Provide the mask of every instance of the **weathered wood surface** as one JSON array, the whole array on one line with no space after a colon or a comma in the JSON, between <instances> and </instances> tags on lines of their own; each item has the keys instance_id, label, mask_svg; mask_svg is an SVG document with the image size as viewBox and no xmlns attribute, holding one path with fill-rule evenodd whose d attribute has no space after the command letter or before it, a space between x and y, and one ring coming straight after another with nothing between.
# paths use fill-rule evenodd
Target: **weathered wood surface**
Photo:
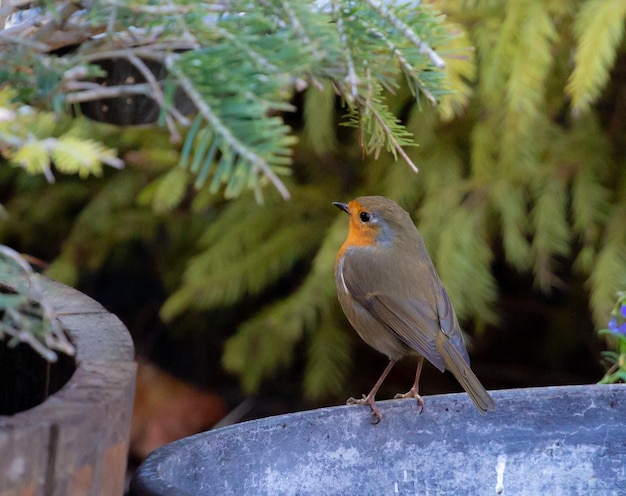
<instances>
[{"instance_id":1,"label":"weathered wood surface","mask_svg":"<svg viewBox=\"0 0 626 496\"><path fill-rule=\"evenodd\" d=\"M77 369L65 386L38 406L11 416L0 416L0 496L120 496L123 491L136 368L132 341L128 332L120 320L91 298L67 286L41 278L41 283L47 293L53 300L57 315L76 347Z\"/></svg>"},{"instance_id":2,"label":"weathered wood surface","mask_svg":"<svg viewBox=\"0 0 626 496\"><path fill-rule=\"evenodd\" d=\"M135 474L132 486L133 496L248 495L503 495L529 496L544 495L626 495L626 385L569 386L493 391L497 411L483 416L478 413L465 393L425 397L424 413L418 414L414 400L380 401L383 420L372 426L369 408L357 406L327 408L253 421L192 436L160 448L150 455Z\"/></svg>"}]
</instances>

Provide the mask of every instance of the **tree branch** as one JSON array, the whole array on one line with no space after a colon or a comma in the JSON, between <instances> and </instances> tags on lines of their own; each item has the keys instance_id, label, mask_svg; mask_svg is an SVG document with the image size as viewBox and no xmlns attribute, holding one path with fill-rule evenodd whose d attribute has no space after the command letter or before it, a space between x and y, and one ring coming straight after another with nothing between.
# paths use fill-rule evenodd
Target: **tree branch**
<instances>
[{"instance_id":1,"label":"tree branch","mask_svg":"<svg viewBox=\"0 0 626 496\"><path fill-rule=\"evenodd\" d=\"M232 134L201 96L193 84L181 70L175 65L175 59L173 55L168 55L165 60L166 68L176 75L178 82L185 91L196 106L199 112L205 119L231 148L239 155L251 164L257 172L262 172L274 185L284 199L290 199L290 194L283 182L278 177L266 161L251 150Z\"/></svg>"},{"instance_id":2,"label":"tree branch","mask_svg":"<svg viewBox=\"0 0 626 496\"><path fill-rule=\"evenodd\" d=\"M337 4L337 0L333 0L332 7L333 14L335 18L337 30L339 34L342 47L346 47L345 53L346 61L348 68L348 75L345 79L350 86L351 90L348 94L352 96L353 100L356 100L358 93L358 89L359 79L356 73L354 62L346 34L344 28L344 24L341 12Z\"/></svg>"},{"instance_id":3,"label":"tree branch","mask_svg":"<svg viewBox=\"0 0 626 496\"><path fill-rule=\"evenodd\" d=\"M98 85L98 88L79 91L72 93L68 93L64 99L69 103L77 103L103 99L110 98L117 98L136 95L143 95L155 99L153 94L150 92L151 86L148 82L141 84L121 85L109 87ZM84 83L78 83L76 86L74 82L67 82L66 87L70 90L84 88Z\"/></svg>"},{"instance_id":4,"label":"tree branch","mask_svg":"<svg viewBox=\"0 0 626 496\"><path fill-rule=\"evenodd\" d=\"M446 65L444 60L425 42L420 39L410 27L397 17L390 12L387 6L375 0L365 0L378 14L389 22L416 46L429 57L434 66L442 70Z\"/></svg>"}]
</instances>

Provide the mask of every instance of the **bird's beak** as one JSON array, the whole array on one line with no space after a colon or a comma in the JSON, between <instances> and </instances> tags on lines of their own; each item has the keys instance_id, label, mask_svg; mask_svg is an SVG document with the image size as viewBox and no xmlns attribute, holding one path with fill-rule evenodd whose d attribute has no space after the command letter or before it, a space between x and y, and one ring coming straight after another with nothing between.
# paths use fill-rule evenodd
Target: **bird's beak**
<instances>
[{"instance_id":1,"label":"bird's beak","mask_svg":"<svg viewBox=\"0 0 626 496\"><path fill-rule=\"evenodd\" d=\"M348 204L340 202L334 202L331 204L349 214L350 212L348 205Z\"/></svg>"}]
</instances>

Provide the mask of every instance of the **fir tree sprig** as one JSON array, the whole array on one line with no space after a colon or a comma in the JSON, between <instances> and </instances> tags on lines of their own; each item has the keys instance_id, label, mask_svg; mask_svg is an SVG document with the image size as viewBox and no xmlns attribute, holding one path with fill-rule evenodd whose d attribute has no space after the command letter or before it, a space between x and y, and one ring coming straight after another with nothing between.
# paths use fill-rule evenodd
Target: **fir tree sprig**
<instances>
[{"instance_id":1,"label":"fir tree sprig","mask_svg":"<svg viewBox=\"0 0 626 496\"><path fill-rule=\"evenodd\" d=\"M20 105L16 100L16 92L9 87L0 89L0 149L4 149L4 153L11 163L22 168L31 174L42 174L50 184L55 181L53 169L64 174L78 174L82 179L92 175L101 176L104 164L118 169L123 167L123 161L117 157L117 152L101 143L87 137L89 128L83 120L70 121L66 119L63 126L58 120L55 114L48 112L38 112L31 107Z\"/></svg>"},{"instance_id":2,"label":"fir tree sprig","mask_svg":"<svg viewBox=\"0 0 626 496\"><path fill-rule=\"evenodd\" d=\"M381 17L387 21L406 38L418 48L421 53L425 53L430 59L435 68L442 69L445 67L445 62L427 43L420 39L410 26L409 26L385 4L376 0L366 0L367 4L378 13Z\"/></svg>"},{"instance_id":3,"label":"fir tree sprig","mask_svg":"<svg viewBox=\"0 0 626 496\"><path fill-rule=\"evenodd\" d=\"M605 86L620 43L623 39L624 31L624 21L626 17L626 4L618 0L588 0L581 5L574 24L574 33L578 41L574 55L575 65L565 89L572 99L572 110L577 113L587 110L592 102L597 98L601 90Z\"/></svg>"},{"instance_id":4,"label":"fir tree sprig","mask_svg":"<svg viewBox=\"0 0 626 496\"><path fill-rule=\"evenodd\" d=\"M181 166L193 161L196 188L208 186L213 193L220 191L232 198L251 188L259 201L264 183L271 183L285 199L290 196L281 176L289 171L294 137L281 115L292 110L289 101L293 93L309 86L321 87L328 80L349 104L351 119L365 120L361 128L374 136L363 141L366 152L377 154L385 146L407 161L402 148L413 141L372 96L380 85L387 88L397 87L397 68L389 65L389 51L398 63L414 90L433 102L445 92L441 72L445 64L435 49L452 38L442 26L442 19L426 5L388 5L372 0L361 4L347 0L336 0L329 11L312 2L274 1L255 2L231 1L226 3L174 1L158 3L142 0L126 5L115 0L95 0L85 12L73 5L57 14L45 6L37 15L44 25L18 24L10 28L16 43L6 36L0 38L7 74L21 74L25 51L58 31L80 47L55 58L48 53L57 46L46 42L33 54L37 75L32 82L21 81L23 95L34 94L45 96L38 104L45 108L53 100L54 111L61 112L63 106L130 97L149 97L160 111L160 121L167 126L174 140L181 140L181 130L186 133ZM124 59L138 72L138 78L112 84L93 80L103 77L103 61ZM194 113L202 119L192 126L193 119L178 107L172 97L174 87L180 89L192 103ZM165 65L167 78L159 80L145 62L149 60Z\"/></svg>"}]
</instances>

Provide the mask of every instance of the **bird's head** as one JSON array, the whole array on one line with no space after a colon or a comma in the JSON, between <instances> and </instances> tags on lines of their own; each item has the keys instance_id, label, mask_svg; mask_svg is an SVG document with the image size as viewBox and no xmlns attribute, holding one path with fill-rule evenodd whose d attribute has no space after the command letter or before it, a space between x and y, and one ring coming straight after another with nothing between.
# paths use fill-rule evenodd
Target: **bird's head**
<instances>
[{"instance_id":1,"label":"bird's head","mask_svg":"<svg viewBox=\"0 0 626 496\"><path fill-rule=\"evenodd\" d=\"M387 245L393 243L397 236L408 228L415 228L407 212L391 200L381 196L365 196L354 199L348 203L334 202L333 205L346 212L350 218L350 223L348 236L346 243L352 246L368 246L376 244Z\"/></svg>"}]
</instances>

